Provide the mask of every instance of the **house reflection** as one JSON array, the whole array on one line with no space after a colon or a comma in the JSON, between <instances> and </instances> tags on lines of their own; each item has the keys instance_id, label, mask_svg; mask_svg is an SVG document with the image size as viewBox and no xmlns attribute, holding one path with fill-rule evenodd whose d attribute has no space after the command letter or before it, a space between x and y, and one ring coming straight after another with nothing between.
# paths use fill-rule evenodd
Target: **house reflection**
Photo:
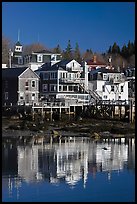
<instances>
[{"instance_id":1,"label":"house reflection","mask_svg":"<svg viewBox=\"0 0 137 204\"><path fill-rule=\"evenodd\" d=\"M110 172L114 170L122 170L128 161L128 156L133 157L134 153L131 151L129 151L129 144L119 144L113 143L109 144L105 143L94 143L78 141L74 141L57 144L50 145L48 144L43 146L39 145L35 145L23 147L18 146L18 175L23 178L28 182L38 180L43 180L41 179L47 180L52 183L55 183L63 180L70 185L75 185L82 178L85 184L87 177L89 172L95 174L95 172L104 171ZM106 150L103 149L105 144Z\"/></svg>"},{"instance_id":2,"label":"house reflection","mask_svg":"<svg viewBox=\"0 0 137 204\"><path fill-rule=\"evenodd\" d=\"M13 170L15 171L14 175L19 175L13 180L19 180L19 185L21 185L21 180L28 182L32 182L45 181L49 182L53 184L57 184L61 182L64 182L70 186L75 186L80 180L83 181L83 187L86 187L86 183L89 173L94 177L96 176L96 172L101 172L103 171L108 173L108 179L111 179L111 172L115 170L119 172L126 168L135 169L135 145L134 140L131 144L105 143L99 143L87 141L77 140L79 141L73 140L68 142L52 144L37 145L23 146L17 146L17 148L12 150L7 147L3 148L3 175L8 173L9 175L13 174ZM11 171L10 165L6 165L10 161L11 166L15 166Z\"/></svg>"}]
</instances>

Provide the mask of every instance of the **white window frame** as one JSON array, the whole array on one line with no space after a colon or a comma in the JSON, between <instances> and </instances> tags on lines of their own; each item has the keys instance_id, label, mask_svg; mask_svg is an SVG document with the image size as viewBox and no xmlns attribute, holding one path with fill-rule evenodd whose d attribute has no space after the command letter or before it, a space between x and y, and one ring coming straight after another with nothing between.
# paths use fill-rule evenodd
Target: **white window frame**
<instances>
[{"instance_id":1,"label":"white window frame","mask_svg":"<svg viewBox=\"0 0 137 204\"><path fill-rule=\"evenodd\" d=\"M38 54L37 57L37 62L43 62L43 55L42 54Z\"/></svg>"},{"instance_id":2,"label":"white window frame","mask_svg":"<svg viewBox=\"0 0 137 204\"><path fill-rule=\"evenodd\" d=\"M53 84L50 84L50 91L52 92L56 92L57 90L57 85ZM52 91L52 87L54 87L53 89Z\"/></svg>"},{"instance_id":3,"label":"white window frame","mask_svg":"<svg viewBox=\"0 0 137 204\"><path fill-rule=\"evenodd\" d=\"M31 87L34 88L36 87L36 80L32 80L31 83ZM34 81L34 86L32 86L33 84Z\"/></svg>"},{"instance_id":4,"label":"white window frame","mask_svg":"<svg viewBox=\"0 0 137 204\"><path fill-rule=\"evenodd\" d=\"M31 95L31 99L34 101L36 96L37 95L33 92Z\"/></svg>"},{"instance_id":5,"label":"white window frame","mask_svg":"<svg viewBox=\"0 0 137 204\"><path fill-rule=\"evenodd\" d=\"M23 100L24 98L24 93L20 93L20 100Z\"/></svg>"}]
</instances>

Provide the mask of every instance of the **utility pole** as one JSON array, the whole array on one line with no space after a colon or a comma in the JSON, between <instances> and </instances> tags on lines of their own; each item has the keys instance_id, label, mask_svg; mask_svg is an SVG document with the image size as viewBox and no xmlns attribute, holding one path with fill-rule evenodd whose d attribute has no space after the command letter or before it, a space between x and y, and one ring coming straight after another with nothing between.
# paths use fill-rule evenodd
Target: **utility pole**
<instances>
[{"instance_id":1,"label":"utility pole","mask_svg":"<svg viewBox=\"0 0 137 204\"><path fill-rule=\"evenodd\" d=\"M9 53L9 68L11 68L11 58L13 55L13 53L10 48Z\"/></svg>"}]
</instances>

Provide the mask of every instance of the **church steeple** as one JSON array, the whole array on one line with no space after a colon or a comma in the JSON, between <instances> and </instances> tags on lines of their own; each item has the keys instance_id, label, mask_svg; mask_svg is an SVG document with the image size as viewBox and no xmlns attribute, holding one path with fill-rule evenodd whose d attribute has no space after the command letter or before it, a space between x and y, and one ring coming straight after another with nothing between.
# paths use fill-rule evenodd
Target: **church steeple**
<instances>
[{"instance_id":1,"label":"church steeple","mask_svg":"<svg viewBox=\"0 0 137 204\"><path fill-rule=\"evenodd\" d=\"M15 47L14 51L19 54L22 54L22 46L19 40L20 40L20 30L18 30L18 40L16 44L15 43Z\"/></svg>"},{"instance_id":2,"label":"church steeple","mask_svg":"<svg viewBox=\"0 0 137 204\"><path fill-rule=\"evenodd\" d=\"M20 42L19 39L20 41L20 33L18 29L18 40L14 47L14 49L13 58L11 59L13 59L12 64L14 67L20 67L18 66L23 65L23 54L22 56L23 47Z\"/></svg>"}]
</instances>

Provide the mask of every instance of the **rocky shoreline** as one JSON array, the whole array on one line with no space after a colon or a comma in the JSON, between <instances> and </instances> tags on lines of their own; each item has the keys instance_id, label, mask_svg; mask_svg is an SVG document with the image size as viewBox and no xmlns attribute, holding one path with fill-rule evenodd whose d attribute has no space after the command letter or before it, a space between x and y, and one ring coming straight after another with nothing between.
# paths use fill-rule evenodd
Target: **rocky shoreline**
<instances>
[{"instance_id":1,"label":"rocky shoreline","mask_svg":"<svg viewBox=\"0 0 137 204\"><path fill-rule=\"evenodd\" d=\"M109 138L135 138L135 124L126 123L126 122L108 120L86 119L82 119L82 118L76 121L75 120L71 121L56 121L52 122L46 121L36 121L22 120L14 118L11 119L7 118L3 118L2 121L2 137L4 141L7 140L13 141L14 140L30 140L33 138L37 139L43 137L45 141L49 142L52 137L53 141L58 141L58 139L62 139L68 137L87 137L90 139L99 140Z\"/></svg>"}]
</instances>

